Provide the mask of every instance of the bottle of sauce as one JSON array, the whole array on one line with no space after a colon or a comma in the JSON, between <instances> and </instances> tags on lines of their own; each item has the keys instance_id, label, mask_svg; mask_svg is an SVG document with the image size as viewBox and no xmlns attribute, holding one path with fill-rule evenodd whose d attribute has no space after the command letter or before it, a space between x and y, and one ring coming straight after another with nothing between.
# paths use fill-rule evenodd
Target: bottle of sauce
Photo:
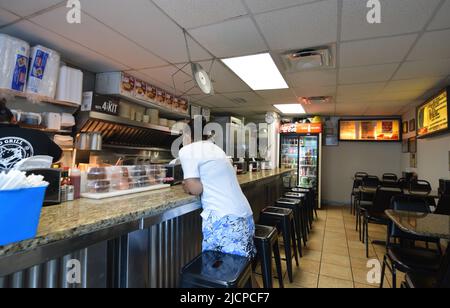
<instances>
[{"instance_id":1,"label":"bottle of sauce","mask_svg":"<svg viewBox=\"0 0 450 308\"><path fill-rule=\"evenodd\" d=\"M70 170L70 175L71 185L75 186L74 187L74 200L80 199L81 195L81 172L79 169L75 168L74 168Z\"/></svg>"},{"instance_id":2,"label":"bottle of sauce","mask_svg":"<svg viewBox=\"0 0 450 308\"><path fill-rule=\"evenodd\" d=\"M67 202L68 200L68 186L71 185L70 179L66 170L63 170L61 176L61 198L60 197L61 203Z\"/></svg>"}]
</instances>

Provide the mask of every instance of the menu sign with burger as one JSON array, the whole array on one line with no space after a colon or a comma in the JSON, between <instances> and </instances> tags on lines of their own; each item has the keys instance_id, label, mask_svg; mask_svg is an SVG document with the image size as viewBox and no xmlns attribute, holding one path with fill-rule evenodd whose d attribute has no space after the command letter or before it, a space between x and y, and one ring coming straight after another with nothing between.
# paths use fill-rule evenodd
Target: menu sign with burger
<instances>
[{"instance_id":1,"label":"menu sign with burger","mask_svg":"<svg viewBox=\"0 0 450 308\"><path fill-rule=\"evenodd\" d=\"M417 110L417 133L419 138L423 138L440 133L444 132L449 131L449 117L448 94L448 89L447 89L432 99L421 106Z\"/></svg>"},{"instance_id":2,"label":"menu sign with burger","mask_svg":"<svg viewBox=\"0 0 450 308\"><path fill-rule=\"evenodd\" d=\"M339 136L340 141L355 141L392 142L397 142L401 140L401 119L371 119L355 120L351 120L340 120L339 125L339 129L340 133Z\"/></svg>"}]
</instances>

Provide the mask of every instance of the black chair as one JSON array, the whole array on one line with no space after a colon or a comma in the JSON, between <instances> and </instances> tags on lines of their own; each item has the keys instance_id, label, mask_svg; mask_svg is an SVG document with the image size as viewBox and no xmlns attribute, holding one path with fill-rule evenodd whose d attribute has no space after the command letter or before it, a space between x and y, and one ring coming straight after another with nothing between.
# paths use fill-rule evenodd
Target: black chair
<instances>
[{"instance_id":1,"label":"black chair","mask_svg":"<svg viewBox=\"0 0 450 308\"><path fill-rule=\"evenodd\" d=\"M354 176L354 178L351 196L350 211L351 214L356 214L356 209L355 202L359 195L359 187L361 187L363 182L363 179L368 176L370 176L366 173L362 172L357 172Z\"/></svg>"},{"instance_id":2,"label":"black chair","mask_svg":"<svg viewBox=\"0 0 450 308\"><path fill-rule=\"evenodd\" d=\"M423 180L414 180L409 183L409 189L410 194L417 195L423 195L427 196L428 195L432 192L432 188L431 184L427 181Z\"/></svg>"},{"instance_id":3,"label":"black chair","mask_svg":"<svg viewBox=\"0 0 450 308\"><path fill-rule=\"evenodd\" d=\"M263 278L264 288L268 289L273 288L272 263L272 254L275 259L275 261L280 288L284 288L282 267L281 264L281 259L278 240L278 232L276 228L267 226L257 225L255 227L255 235L254 240L257 251L257 259L261 259L261 266Z\"/></svg>"},{"instance_id":4,"label":"black chair","mask_svg":"<svg viewBox=\"0 0 450 308\"><path fill-rule=\"evenodd\" d=\"M368 206L372 205L375 192L367 192L370 191L375 191L379 187L380 183L379 178L375 176L368 176L363 179L362 184L360 188L359 195L356 202L356 230L359 231L360 236L360 240L363 240L362 227L362 217L365 211Z\"/></svg>"},{"instance_id":5,"label":"black chair","mask_svg":"<svg viewBox=\"0 0 450 308\"><path fill-rule=\"evenodd\" d=\"M290 282L293 283L293 273L292 258L294 257L297 266L299 266L299 261L298 257L296 240L295 231L295 221L294 214L292 210L288 209L273 207L266 207L261 213L260 220L260 224L269 226L276 227L283 236L284 247L285 251L286 259L287 270Z\"/></svg>"},{"instance_id":6,"label":"black chair","mask_svg":"<svg viewBox=\"0 0 450 308\"><path fill-rule=\"evenodd\" d=\"M405 288L418 289L450 288L450 245L437 272L437 273L412 272L407 273L405 281L402 286Z\"/></svg>"},{"instance_id":7,"label":"black chair","mask_svg":"<svg viewBox=\"0 0 450 308\"><path fill-rule=\"evenodd\" d=\"M382 177L382 181L388 181L397 182L398 180L398 178L396 174L390 173L384 173Z\"/></svg>"},{"instance_id":8,"label":"black chair","mask_svg":"<svg viewBox=\"0 0 450 308\"><path fill-rule=\"evenodd\" d=\"M450 195L441 195L436 209L435 214L442 215L446 215L450 216Z\"/></svg>"},{"instance_id":9,"label":"black chair","mask_svg":"<svg viewBox=\"0 0 450 308\"><path fill-rule=\"evenodd\" d=\"M181 288L228 288L232 289L241 288L252 288L252 272L251 259L239 256L210 251L202 253L182 269L181 278Z\"/></svg>"},{"instance_id":10,"label":"black chair","mask_svg":"<svg viewBox=\"0 0 450 308\"><path fill-rule=\"evenodd\" d=\"M280 198L276 203L276 207L290 209L293 211L295 220L295 229L297 241L297 246L300 257L303 257L302 244L302 237L305 245L306 245L306 241L304 239L304 235L306 230L304 229L305 221L304 219L305 215L305 207L304 205L305 199Z\"/></svg>"},{"instance_id":11,"label":"black chair","mask_svg":"<svg viewBox=\"0 0 450 308\"><path fill-rule=\"evenodd\" d=\"M391 201L393 197L397 196L402 195L402 191L398 188L394 188L378 187L374 197L373 204L366 208L364 214L363 235L365 239L366 249L366 254L369 259L369 229L368 227L370 223L375 224L388 226L391 220L386 216L385 211L391 207Z\"/></svg>"},{"instance_id":12,"label":"black chair","mask_svg":"<svg viewBox=\"0 0 450 308\"><path fill-rule=\"evenodd\" d=\"M382 185L383 187L400 188L398 182L398 176L392 173L384 173L382 177Z\"/></svg>"},{"instance_id":13,"label":"black chair","mask_svg":"<svg viewBox=\"0 0 450 308\"><path fill-rule=\"evenodd\" d=\"M392 274L393 289L397 287L397 271L405 273L416 271L416 272L435 273L439 268L441 258L440 243L440 239L436 239L417 236L404 232L397 227L394 223L390 222L388 230L387 247L387 252L383 261L381 289L383 286L386 268L390 270ZM426 214L430 212L430 208L425 199L406 196L395 196L391 202L393 210L400 211L406 211ZM405 244L417 241L432 242L437 243L438 251L432 251L428 249L416 248ZM392 244L393 239L400 239L400 245Z\"/></svg>"}]
</instances>

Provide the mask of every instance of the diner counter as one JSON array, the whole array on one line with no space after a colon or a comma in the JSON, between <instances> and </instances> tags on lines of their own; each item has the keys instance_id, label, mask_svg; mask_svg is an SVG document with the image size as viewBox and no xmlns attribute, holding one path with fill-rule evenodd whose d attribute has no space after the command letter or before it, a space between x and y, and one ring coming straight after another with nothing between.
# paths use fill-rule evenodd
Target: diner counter
<instances>
[{"instance_id":1,"label":"diner counter","mask_svg":"<svg viewBox=\"0 0 450 308\"><path fill-rule=\"evenodd\" d=\"M200 208L199 198L185 194L181 186L175 186L166 189L101 200L82 199L55 206L43 208L37 236L33 239L10 245L0 248L0 259L29 251L35 250L36 248L64 240L68 240L129 223L136 222L141 225L139 221L154 216L159 216L163 218L165 212L178 209L186 205L191 205L191 211ZM238 176L239 183L243 186L273 177L279 176L294 171L290 169L277 169L275 170L257 172ZM192 207L196 203L196 209Z\"/></svg>"}]
</instances>

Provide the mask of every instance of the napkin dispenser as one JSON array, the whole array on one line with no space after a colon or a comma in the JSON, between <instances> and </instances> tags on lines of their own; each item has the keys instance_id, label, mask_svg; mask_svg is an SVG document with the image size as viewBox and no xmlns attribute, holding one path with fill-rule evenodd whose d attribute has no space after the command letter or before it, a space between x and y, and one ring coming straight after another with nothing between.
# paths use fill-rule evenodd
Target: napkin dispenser
<instances>
[{"instance_id":1,"label":"napkin dispenser","mask_svg":"<svg viewBox=\"0 0 450 308\"><path fill-rule=\"evenodd\" d=\"M34 174L43 176L45 181L49 183L45 196L44 201L44 206L56 205L61 203L61 190L60 186L61 180L61 169L31 169L26 171L26 174L29 175Z\"/></svg>"}]
</instances>

